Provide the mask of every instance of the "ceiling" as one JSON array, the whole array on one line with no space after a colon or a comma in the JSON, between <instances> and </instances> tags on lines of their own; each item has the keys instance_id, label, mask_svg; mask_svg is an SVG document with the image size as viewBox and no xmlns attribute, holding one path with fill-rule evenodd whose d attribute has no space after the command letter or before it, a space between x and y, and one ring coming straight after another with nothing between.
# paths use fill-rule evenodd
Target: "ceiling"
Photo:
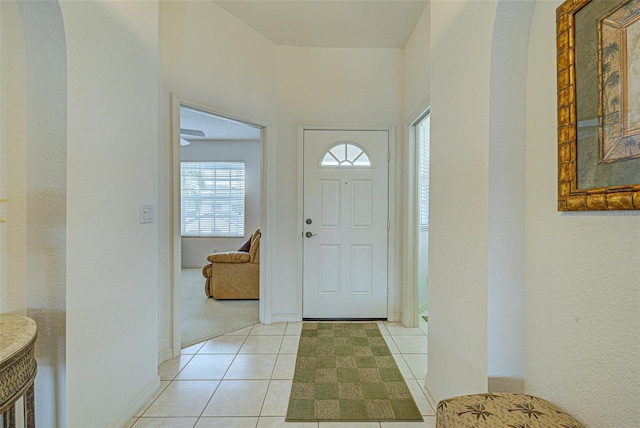
<instances>
[{"instance_id":1,"label":"ceiling","mask_svg":"<svg viewBox=\"0 0 640 428\"><path fill-rule=\"evenodd\" d=\"M290 46L357 48L403 48L421 16L427 0L383 0L379 1L361 0L233 0L214 2L263 35L277 45Z\"/></svg>"},{"instance_id":2,"label":"ceiling","mask_svg":"<svg viewBox=\"0 0 640 428\"><path fill-rule=\"evenodd\" d=\"M243 123L217 116L192 108L181 106L180 111L180 128L201 131L205 133L204 137L182 134L180 137L190 142L203 140L242 141L255 141L260 140L260 128L254 127Z\"/></svg>"},{"instance_id":3,"label":"ceiling","mask_svg":"<svg viewBox=\"0 0 640 428\"><path fill-rule=\"evenodd\" d=\"M427 4L427 0L245 0L214 1L214 2L276 44L284 46L345 48L403 48L413 31ZM181 128L200 130L206 133L204 137L185 135L180 136L190 142L202 140L248 141L260 139L260 129L228 119L219 117L191 108L181 107Z\"/></svg>"}]
</instances>

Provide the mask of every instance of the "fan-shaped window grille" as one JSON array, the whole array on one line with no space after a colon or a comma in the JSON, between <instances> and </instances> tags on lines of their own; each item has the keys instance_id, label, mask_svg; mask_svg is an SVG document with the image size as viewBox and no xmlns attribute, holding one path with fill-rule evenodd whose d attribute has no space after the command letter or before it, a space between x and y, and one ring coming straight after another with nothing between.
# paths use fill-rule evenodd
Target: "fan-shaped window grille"
<instances>
[{"instance_id":1,"label":"fan-shaped window grille","mask_svg":"<svg viewBox=\"0 0 640 428\"><path fill-rule=\"evenodd\" d=\"M342 142L335 145L328 150L323 157L321 162L321 166L357 167L367 167L372 166L368 156L364 150L355 144L346 142Z\"/></svg>"}]
</instances>

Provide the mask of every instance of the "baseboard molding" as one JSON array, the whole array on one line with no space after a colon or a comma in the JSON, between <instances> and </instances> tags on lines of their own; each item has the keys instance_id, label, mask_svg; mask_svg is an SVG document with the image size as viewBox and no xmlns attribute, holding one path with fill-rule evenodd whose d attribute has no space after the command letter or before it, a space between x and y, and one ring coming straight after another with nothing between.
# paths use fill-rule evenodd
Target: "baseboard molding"
<instances>
[{"instance_id":1,"label":"baseboard molding","mask_svg":"<svg viewBox=\"0 0 640 428\"><path fill-rule=\"evenodd\" d=\"M395 312L393 313L388 313L387 320L389 322L398 322L402 323L402 312Z\"/></svg>"},{"instance_id":2,"label":"baseboard molding","mask_svg":"<svg viewBox=\"0 0 640 428\"><path fill-rule=\"evenodd\" d=\"M488 382L488 392L493 393L504 392L502 393L523 394L524 392L524 380L515 378L489 377Z\"/></svg>"},{"instance_id":3,"label":"baseboard molding","mask_svg":"<svg viewBox=\"0 0 640 428\"><path fill-rule=\"evenodd\" d=\"M182 265L181 268L203 268L207 263L206 261L201 264L193 265Z\"/></svg>"},{"instance_id":4,"label":"baseboard molding","mask_svg":"<svg viewBox=\"0 0 640 428\"><path fill-rule=\"evenodd\" d=\"M158 365L162 364L162 363L171 359L178 356L179 355L174 355L172 348L166 348L158 353Z\"/></svg>"},{"instance_id":5,"label":"baseboard molding","mask_svg":"<svg viewBox=\"0 0 640 428\"><path fill-rule=\"evenodd\" d=\"M138 410L148 402L159 389L161 385L159 376L156 376L136 397L111 420L112 421L104 426L116 428L125 426L128 421L135 415Z\"/></svg>"},{"instance_id":6,"label":"baseboard molding","mask_svg":"<svg viewBox=\"0 0 640 428\"><path fill-rule=\"evenodd\" d=\"M434 399L436 406L438 402L442 400L442 395L435 384L435 383L431 377L427 374L425 378L425 387L433 400Z\"/></svg>"},{"instance_id":7,"label":"baseboard molding","mask_svg":"<svg viewBox=\"0 0 640 428\"><path fill-rule=\"evenodd\" d=\"M272 323L287 322L298 322L297 315L296 313L280 313L278 314L272 314L272 315L271 319Z\"/></svg>"},{"instance_id":8,"label":"baseboard molding","mask_svg":"<svg viewBox=\"0 0 640 428\"><path fill-rule=\"evenodd\" d=\"M425 375L425 377L423 381L423 386L425 390L425 394L429 403L434 410L434 411L437 410L438 401L435 401L435 400L431 395L426 386L427 380L427 375Z\"/></svg>"}]
</instances>

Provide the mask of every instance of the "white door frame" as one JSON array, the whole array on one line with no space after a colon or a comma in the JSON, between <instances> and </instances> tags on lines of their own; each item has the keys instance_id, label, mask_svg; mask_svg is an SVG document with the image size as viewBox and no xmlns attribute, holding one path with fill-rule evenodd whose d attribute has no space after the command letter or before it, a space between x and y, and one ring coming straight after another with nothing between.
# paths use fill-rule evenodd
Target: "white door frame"
<instances>
[{"instance_id":1,"label":"white door frame","mask_svg":"<svg viewBox=\"0 0 640 428\"><path fill-rule=\"evenodd\" d=\"M260 224L262 237L261 244L259 318L262 323L271 324L271 283L272 273L271 260L273 240L270 236L274 216L272 212L274 205L271 200L271 194L268 190L271 186L275 160L272 155L271 145L273 128L268 121L248 117L196 102L186 100L179 97L175 93L171 93L170 146L170 184L169 241L170 245L169 256L170 275L169 282L171 313L171 340L173 357L179 356L181 352L181 251L180 212L180 106L186 106L209 113L213 115L229 119L255 127L261 128L261 199Z\"/></svg>"},{"instance_id":2,"label":"white door frame","mask_svg":"<svg viewBox=\"0 0 640 428\"><path fill-rule=\"evenodd\" d=\"M302 321L303 259L303 243L304 215L303 208L304 178L303 174L304 154L303 146L305 130L322 130L387 131L389 136L389 147L390 159L388 172L389 176L388 181L388 209L389 221L387 261L388 265L387 278L388 296L387 307L387 316L389 321L395 321L397 317L395 307L396 275L399 270L398 264L400 259L396 257L396 238L401 231L396 225L400 217L397 213L395 183L395 175L397 158L396 153L396 125L377 125L314 123L303 123L298 125L298 182L297 197L298 201L297 214L298 224L296 228L297 236L297 285L296 289L297 315L297 320Z\"/></svg>"},{"instance_id":3,"label":"white door frame","mask_svg":"<svg viewBox=\"0 0 640 428\"><path fill-rule=\"evenodd\" d=\"M418 276L419 260L419 227L418 223L420 206L420 200L418 196L419 188L418 176L419 166L418 145L415 138L415 129L418 123L429 111L431 107L427 105L412 116L406 123L405 177L405 204L406 208L405 215L404 245L406 257L404 257L402 269L406 275L403 280L402 317L402 324L406 327L418 327L418 292L419 280Z\"/></svg>"}]
</instances>

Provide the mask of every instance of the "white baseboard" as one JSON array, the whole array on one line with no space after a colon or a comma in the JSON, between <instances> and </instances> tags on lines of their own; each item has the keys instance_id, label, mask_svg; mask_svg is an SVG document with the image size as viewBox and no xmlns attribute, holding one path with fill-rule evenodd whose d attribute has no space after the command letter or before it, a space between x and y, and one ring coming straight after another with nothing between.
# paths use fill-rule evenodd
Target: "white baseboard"
<instances>
[{"instance_id":1,"label":"white baseboard","mask_svg":"<svg viewBox=\"0 0 640 428\"><path fill-rule=\"evenodd\" d=\"M161 385L159 376L156 376L140 393L107 424L106 427L110 427L117 428L122 427L135 415L138 410L148 402L159 389Z\"/></svg>"},{"instance_id":2,"label":"white baseboard","mask_svg":"<svg viewBox=\"0 0 640 428\"><path fill-rule=\"evenodd\" d=\"M489 377L488 382L488 392L499 392L517 394L524 394L524 380L516 378L498 377Z\"/></svg>"},{"instance_id":3,"label":"white baseboard","mask_svg":"<svg viewBox=\"0 0 640 428\"><path fill-rule=\"evenodd\" d=\"M272 323L287 322L298 322L297 315L296 313L280 313L278 314L272 314L272 315L271 319Z\"/></svg>"},{"instance_id":4,"label":"white baseboard","mask_svg":"<svg viewBox=\"0 0 640 428\"><path fill-rule=\"evenodd\" d=\"M162 364L162 363L171 359L178 356L179 355L174 355L172 348L166 348L158 353L158 365Z\"/></svg>"},{"instance_id":5,"label":"white baseboard","mask_svg":"<svg viewBox=\"0 0 640 428\"><path fill-rule=\"evenodd\" d=\"M433 400L434 399L436 406L438 402L442 400L442 395L436 386L435 383L428 373L425 378L425 387Z\"/></svg>"}]
</instances>

